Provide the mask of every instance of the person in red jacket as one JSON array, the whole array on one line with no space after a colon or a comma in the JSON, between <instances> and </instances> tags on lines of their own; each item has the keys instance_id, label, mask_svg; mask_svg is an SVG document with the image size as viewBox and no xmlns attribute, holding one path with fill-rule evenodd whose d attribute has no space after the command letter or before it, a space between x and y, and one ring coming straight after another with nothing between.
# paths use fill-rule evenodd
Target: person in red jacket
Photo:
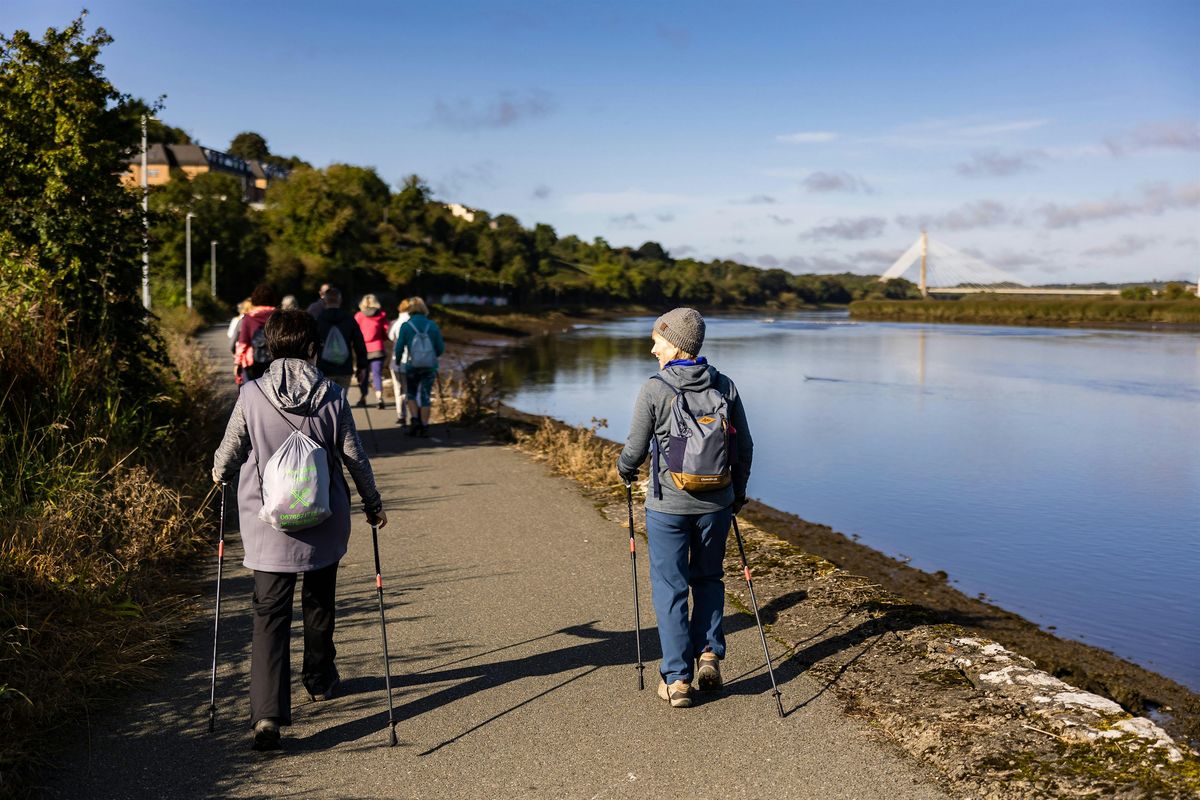
<instances>
[{"instance_id":1,"label":"person in red jacket","mask_svg":"<svg viewBox=\"0 0 1200 800\"><path fill-rule=\"evenodd\" d=\"M359 312L355 314L355 319L362 333L367 353L367 365L369 372L369 379L374 389L378 409L384 408L382 389L382 367L386 355L388 323L386 313L382 309L380 303L374 294L367 294L361 299ZM367 384L368 376L366 370L359 372L361 396L357 405L364 408L367 404L368 388Z\"/></svg>"},{"instance_id":2,"label":"person in red jacket","mask_svg":"<svg viewBox=\"0 0 1200 800\"><path fill-rule=\"evenodd\" d=\"M250 300L250 308L241 319L237 332L237 339L234 349L234 356L236 379L239 386L246 380L255 380L263 375L271 361L271 357L265 341L263 329L268 318L275 312L276 297L271 285L259 284L253 291Z\"/></svg>"}]
</instances>

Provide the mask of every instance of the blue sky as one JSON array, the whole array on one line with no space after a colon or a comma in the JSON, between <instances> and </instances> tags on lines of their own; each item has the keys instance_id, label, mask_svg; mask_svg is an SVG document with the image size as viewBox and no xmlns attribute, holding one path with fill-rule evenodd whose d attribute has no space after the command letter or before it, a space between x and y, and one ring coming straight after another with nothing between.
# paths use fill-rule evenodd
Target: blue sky
<instances>
[{"instance_id":1,"label":"blue sky","mask_svg":"<svg viewBox=\"0 0 1200 800\"><path fill-rule=\"evenodd\" d=\"M415 171L445 199L554 225L561 235L601 236L617 246L658 240L676 256L723 257L796 271L881 273L927 228L931 238L981 259L1025 282L1198 278L1200 267L1200 2L1061 0L1029 2L594 3L176 2L169 0L96 0L88 24L103 26L117 39L104 56L110 76L121 90L150 99L166 93L165 118L208 146L223 148L242 129L262 132L276 153L299 155L319 166L337 162L372 165L392 184ZM83 1L6 0L0 8L0 31L63 26Z\"/></svg>"}]
</instances>

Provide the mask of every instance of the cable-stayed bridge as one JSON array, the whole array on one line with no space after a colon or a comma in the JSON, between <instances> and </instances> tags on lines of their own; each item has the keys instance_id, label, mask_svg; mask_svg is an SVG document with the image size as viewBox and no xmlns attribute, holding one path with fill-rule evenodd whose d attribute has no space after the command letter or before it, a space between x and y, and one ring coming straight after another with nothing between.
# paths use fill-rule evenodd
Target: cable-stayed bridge
<instances>
[{"instance_id":1,"label":"cable-stayed bridge","mask_svg":"<svg viewBox=\"0 0 1200 800\"><path fill-rule=\"evenodd\" d=\"M960 294L983 293L1038 295L1117 295L1119 290L1114 289L1041 288L1028 286L1015 281L1011 275L975 257L957 250L939 241L931 240L923 231L917 240L880 278L881 282L905 276L919 264L919 277L917 282L923 296L931 294Z\"/></svg>"}]
</instances>

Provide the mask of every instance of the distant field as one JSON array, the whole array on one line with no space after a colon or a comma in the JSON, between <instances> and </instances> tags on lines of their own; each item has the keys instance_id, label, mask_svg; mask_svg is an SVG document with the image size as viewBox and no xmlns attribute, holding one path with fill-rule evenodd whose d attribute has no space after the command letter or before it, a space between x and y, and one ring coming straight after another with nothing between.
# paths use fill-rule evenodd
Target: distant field
<instances>
[{"instance_id":1,"label":"distant field","mask_svg":"<svg viewBox=\"0 0 1200 800\"><path fill-rule=\"evenodd\" d=\"M868 300L852 302L849 307L851 317L858 319L960 323L1035 324L1107 323L1152 323L1200 325L1200 300L1193 298L1164 301L1145 301L1110 298L1033 299L1022 297L951 300Z\"/></svg>"}]
</instances>

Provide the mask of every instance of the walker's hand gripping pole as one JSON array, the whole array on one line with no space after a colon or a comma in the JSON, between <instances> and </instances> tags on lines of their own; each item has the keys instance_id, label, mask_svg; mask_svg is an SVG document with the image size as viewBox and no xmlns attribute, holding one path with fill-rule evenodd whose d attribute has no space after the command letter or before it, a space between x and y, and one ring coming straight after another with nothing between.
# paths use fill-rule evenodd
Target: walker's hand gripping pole
<instances>
[{"instance_id":1,"label":"walker's hand gripping pole","mask_svg":"<svg viewBox=\"0 0 1200 800\"><path fill-rule=\"evenodd\" d=\"M218 556L218 571L216 589L216 599L214 619L214 632L209 711L209 731L214 733L216 712L215 697L219 624L220 615L221 583L223 568L225 514L226 482L222 481L220 485L220 510Z\"/></svg>"},{"instance_id":2,"label":"walker's hand gripping pole","mask_svg":"<svg viewBox=\"0 0 1200 800\"><path fill-rule=\"evenodd\" d=\"M773 688L773 695L775 699L779 716L783 719L785 715L780 694L773 671L772 661L760 616L759 609L742 539L735 515L732 521L743 568L743 576L747 584L758 629L766 660L766 664Z\"/></svg>"},{"instance_id":3,"label":"walker's hand gripping pole","mask_svg":"<svg viewBox=\"0 0 1200 800\"><path fill-rule=\"evenodd\" d=\"M388 650L384 609L384 601L377 532L377 526L371 525L376 573L375 580L378 595L385 671L385 686L387 694L388 708L388 729L390 746L397 746L397 736L395 730L396 722L394 716L390 678L390 662Z\"/></svg>"},{"instance_id":4,"label":"walker's hand gripping pole","mask_svg":"<svg viewBox=\"0 0 1200 800\"><path fill-rule=\"evenodd\" d=\"M635 635L637 658L636 668L638 673L638 690L644 690L644 671L645 667L642 661L640 638L640 612L637 577L635 532L634 523L632 497L632 483L625 483L628 511L629 543L631 559L633 598L635 618Z\"/></svg>"}]
</instances>

